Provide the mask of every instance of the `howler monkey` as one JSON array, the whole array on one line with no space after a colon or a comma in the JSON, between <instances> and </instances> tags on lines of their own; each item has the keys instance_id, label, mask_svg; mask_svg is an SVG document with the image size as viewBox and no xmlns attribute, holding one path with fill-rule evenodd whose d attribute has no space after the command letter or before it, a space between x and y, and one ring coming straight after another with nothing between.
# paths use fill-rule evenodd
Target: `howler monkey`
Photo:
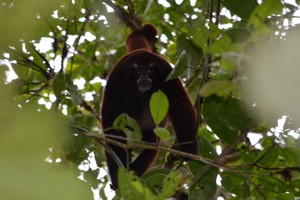
<instances>
[{"instance_id":1,"label":"howler monkey","mask_svg":"<svg viewBox=\"0 0 300 200\"><path fill-rule=\"evenodd\" d=\"M126 137L123 131L112 129L114 120L121 114L125 113L137 121L142 132L142 140L146 142L155 143L159 143L159 139L152 130L156 127L151 115L149 107L150 98L153 93L159 90L165 93L169 101L169 108L167 117L161 125L165 125L166 121L170 121L176 134L176 148L185 152L195 154L197 150L197 146L195 136L197 131L196 118L196 112L182 84L180 79L166 80L172 69L170 65L164 58L157 54L155 46L157 32L154 26L146 24L141 32L134 31L127 37L126 44L128 53L117 62L108 77L107 83L104 92L101 113L102 126L103 126L105 137L121 142L126 143L126 141L116 138L116 136L121 137ZM140 176L153 166L157 156L157 150L144 149L141 153L132 163L130 159L131 151L108 143L107 146L112 150L122 163L126 167L135 172L136 175ZM117 189L118 185L117 175L119 166L109 151L105 151L107 164L112 184L112 189Z\"/></svg>"}]
</instances>

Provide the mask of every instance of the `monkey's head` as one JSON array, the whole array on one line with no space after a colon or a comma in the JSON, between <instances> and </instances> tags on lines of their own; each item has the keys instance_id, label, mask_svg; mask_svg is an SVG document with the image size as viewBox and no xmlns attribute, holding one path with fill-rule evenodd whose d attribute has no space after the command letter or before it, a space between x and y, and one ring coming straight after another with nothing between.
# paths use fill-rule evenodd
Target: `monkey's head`
<instances>
[{"instance_id":1,"label":"monkey's head","mask_svg":"<svg viewBox=\"0 0 300 200\"><path fill-rule=\"evenodd\" d=\"M168 62L158 55L154 53L149 52L145 50L139 50L131 53L127 55L120 65L120 67L124 70L123 75L123 79L129 89L133 94L138 95L148 95L148 94L156 91L165 83L168 76L172 69Z\"/></svg>"},{"instance_id":2,"label":"monkey's head","mask_svg":"<svg viewBox=\"0 0 300 200\"><path fill-rule=\"evenodd\" d=\"M128 53L138 49L145 49L150 51L156 53L156 47L155 45L157 41L156 35L157 37L157 32L156 28L152 25L150 24L146 24L141 31L134 31L128 35L126 42L126 45Z\"/></svg>"},{"instance_id":3,"label":"monkey's head","mask_svg":"<svg viewBox=\"0 0 300 200\"><path fill-rule=\"evenodd\" d=\"M165 80L170 70L165 71L162 66L165 64L161 61L160 57L153 53L142 50L143 51L136 51L131 54L127 55L127 58L122 64L124 72L123 74L124 82L132 93L136 95L147 95L159 89L159 87Z\"/></svg>"}]
</instances>

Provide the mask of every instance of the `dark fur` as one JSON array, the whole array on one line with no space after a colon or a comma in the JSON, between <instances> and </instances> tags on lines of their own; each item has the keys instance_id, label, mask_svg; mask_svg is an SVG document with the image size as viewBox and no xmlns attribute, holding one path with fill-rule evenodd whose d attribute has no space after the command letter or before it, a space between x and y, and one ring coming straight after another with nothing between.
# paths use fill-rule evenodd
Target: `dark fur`
<instances>
[{"instance_id":1,"label":"dark fur","mask_svg":"<svg viewBox=\"0 0 300 200\"><path fill-rule=\"evenodd\" d=\"M152 94L158 90L162 91L167 95L169 102L168 120L172 123L176 136L178 145L176 148L185 152L195 154L197 150L197 146L195 138L197 130L196 121L196 112L179 78L165 81L172 69L169 63L162 57L156 54L153 46L157 32L155 28L151 25L145 25L143 31L139 32L132 32L127 38L126 45L129 53L123 57L117 62L109 75L104 93L104 98L102 104L101 116L102 124L104 130L108 128L112 127L114 121L120 114L125 113L136 120L139 123L143 136L142 140L151 143L159 143L159 140L153 132L155 125L151 116L149 108L149 101ZM129 166L129 170L134 171L136 175L140 176L152 167L155 162L158 152L155 150L144 150L134 162L128 164L128 159L130 159L130 152L111 144L107 144L119 158L125 167ZM144 64L153 63L154 74L152 78L152 86L150 90L142 93L138 90L136 82L133 76L133 63ZM114 159L107 150L105 153L110 176L112 183L112 189L117 189L118 185L117 176L118 170L118 166ZM103 132L107 138L111 135L125 137L125 134L120 131L114 130L110 130ZM179 145L184 142L186 145ZM126 141L118 140L123 143Z\"/></svg>"}]
</instances>

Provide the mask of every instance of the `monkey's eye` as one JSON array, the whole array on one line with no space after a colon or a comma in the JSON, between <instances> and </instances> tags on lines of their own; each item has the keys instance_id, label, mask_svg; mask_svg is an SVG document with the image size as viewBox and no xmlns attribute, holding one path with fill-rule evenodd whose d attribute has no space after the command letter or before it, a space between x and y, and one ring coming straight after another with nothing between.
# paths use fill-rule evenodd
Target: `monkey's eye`
<instances>
[{"instance_id":1,"label":"monkey's eye","mask_svg":"<svg viewBox=\"0 0 300 200\"><path fill-rule=\"evenodd\" d=\"M143 68L138 67L140 68L134 68L133 73L134 76L138 78L139 77L144 73L142 69Z\"/></svg>"},{"instance_id":2,"label":"monkey's eye","mask_svg":"<svg viewBox=\"0 0 300 200\"><path fill-rule=\"evenodd\" d=\"M152 75L154 71L152 70L154 69L148 69L146 70L147 74Z\"/></svg>"},{"instance_id":3,"label":"monkey's eye","mask_svg":"<svg viewBox=\"0 0 300 200\"><path fill-rule=\"evenodd\" d=\"M152 75L153 75L154 71L154 68L151 66L147 66L145 70L147 74Z\"/></svg>"}]
</instances>

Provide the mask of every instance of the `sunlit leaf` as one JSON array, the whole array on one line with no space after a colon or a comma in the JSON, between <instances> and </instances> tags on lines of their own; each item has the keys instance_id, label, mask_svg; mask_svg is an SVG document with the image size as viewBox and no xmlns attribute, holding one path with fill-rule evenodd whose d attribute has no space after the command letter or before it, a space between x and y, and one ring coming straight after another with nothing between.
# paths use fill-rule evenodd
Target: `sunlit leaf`
<instances>
[{"instance_id":1,"label":"sunlit leaf","mask_svg":"<svg viewBox=\"0 0 300 200\"><path fill-rule=\"evenodd\" d=\"M154 132L157 136L165 141L168 141L170 138L170 134L168 130L166 128L156 127L154 130Z\"/></svg>"},{"instance_id":2,"label":"sunlit leaf","mask_svg":"<svg viewBox=\"0 0 300 200\"><path fill-rule=\"evenodd\" d=\"M167 114L169 107L169 102L167 97L163 92L159 90L158 92L153 93L153 94L150 99L150 110L152 117L154 121L157 125L162 122L162 121L165 117Z\"/></svg>"}]
</instances>

